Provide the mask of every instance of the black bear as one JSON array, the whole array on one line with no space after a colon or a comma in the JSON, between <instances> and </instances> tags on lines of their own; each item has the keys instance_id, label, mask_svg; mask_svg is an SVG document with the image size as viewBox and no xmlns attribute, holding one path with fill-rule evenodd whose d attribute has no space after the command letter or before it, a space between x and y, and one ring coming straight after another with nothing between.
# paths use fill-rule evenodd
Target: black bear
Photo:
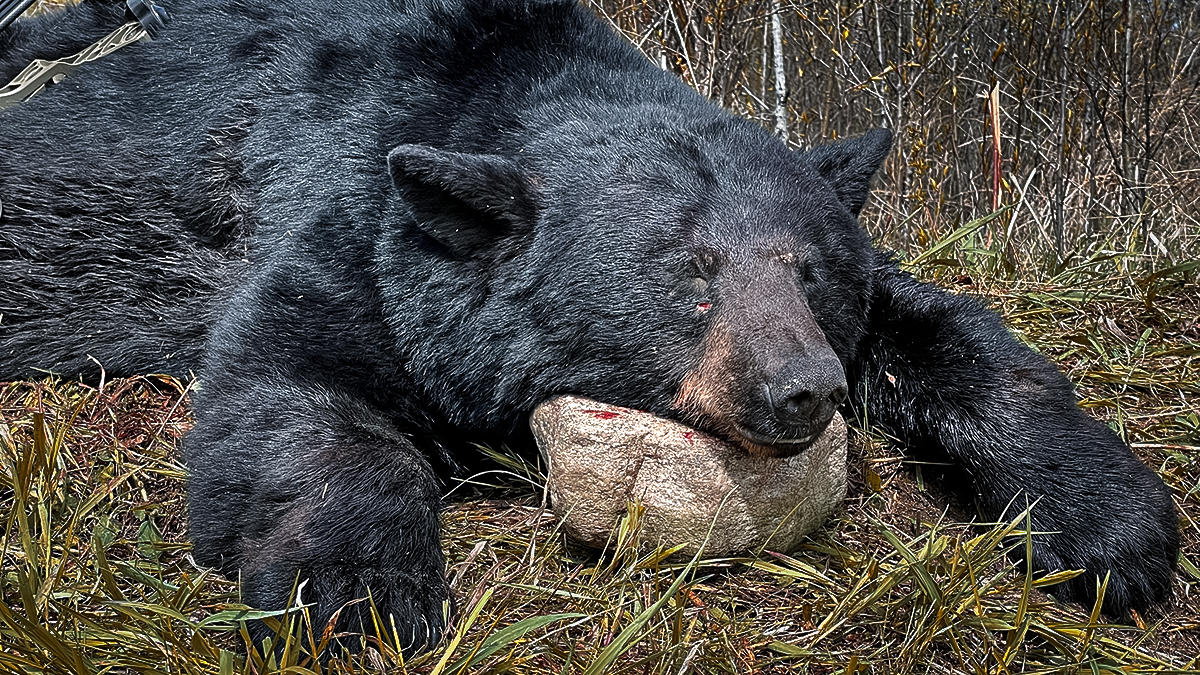
<instances>
[{"instance_id":1,"label":"black bear","mask_svg":"<svg viewBox=\"0 0 1200 675\"><path fill-rule=\"evenodd\" d=\"M1069 382L975 302L915 281L873 248L856 219L892 139L886 130L804 152L790 151L761 128L719 109L654 65L573 0L366 0L355 3L164 0L173 20L155 41L127 47L0 115L0 379L34 377L44 370L81 377L148 372L197 373L196 426L184 443L195 559L241 578L248 603L280 608L297 580L320 622L367 591L414 649L439 638L449 598L437 534L444 479L460 470L466 442L522 442L533 406L565 392L672 417L764 453L801 453L838 407L858 408L914 450L952 457L973 480L969 492L986 518L999 518L1011 501L1033 500L1034 562L1040 570L1087 569L1055 593L1089 603L1099 575L1112 572L1104 607L1115 616L1169 597L1178 547L1177 519L1168 489L1113 433L1078 410ZM0 37L0 76L11 76L32 57L61 57L122 22L120 5L87 2L47 19L18 23ZM341 612L342 626L360 627L362 603Z\"/></svg>"}]
</instances>

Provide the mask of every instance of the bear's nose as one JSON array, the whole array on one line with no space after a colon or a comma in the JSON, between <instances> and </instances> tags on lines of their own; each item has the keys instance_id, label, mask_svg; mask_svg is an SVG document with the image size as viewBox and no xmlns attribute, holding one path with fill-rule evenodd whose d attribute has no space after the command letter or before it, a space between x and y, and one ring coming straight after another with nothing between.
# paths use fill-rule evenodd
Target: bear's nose
<instances>
[{"instance_id":1,"label":"bear's nose","mask_svg":"<svg viewBox=\"0 0 1200 675\"><path fill-rule=\"evenodd\" d=\"M780 424L798 438L812 435L823 429L832 417L835 411L848 396L848 385L840 362L832 353L811 358L801 358L791 361L767 383L766 388L772 412Z\"/></svg>"}]
</instances>

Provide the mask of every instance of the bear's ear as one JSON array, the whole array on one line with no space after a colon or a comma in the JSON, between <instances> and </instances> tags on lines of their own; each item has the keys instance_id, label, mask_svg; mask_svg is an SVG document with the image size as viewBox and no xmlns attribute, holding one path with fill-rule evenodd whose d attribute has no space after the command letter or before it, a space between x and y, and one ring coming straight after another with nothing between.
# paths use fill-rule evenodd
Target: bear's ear
<instances>
[{"instance_id":1,"label":"bear's ear","mask_svg":"<svg viewBox=\"0 0 1200 675\"><path fill-rule=\"evenodd\" d=\"M806 162L832 183L840 200L856 217L865 204L869 192L871 179L878 170L891 149L893 135L888 129L874 129L862 136L815 147L803 155Z\"/></svg>"},{"instance_id":2,"label":"bear's ear","mask_svg":"<svg viewBox=\"0 0 1200 675\"><path fill-rule=\"evenodd\" d=\"M459 257L468 257L482 252L506 235L531 227L537 217L538 196L528 174L512 160L496 155L451 152L422 145L399 145L388 154L388 165L391 178L422 230Z\"/></svg>"}]
</instances>

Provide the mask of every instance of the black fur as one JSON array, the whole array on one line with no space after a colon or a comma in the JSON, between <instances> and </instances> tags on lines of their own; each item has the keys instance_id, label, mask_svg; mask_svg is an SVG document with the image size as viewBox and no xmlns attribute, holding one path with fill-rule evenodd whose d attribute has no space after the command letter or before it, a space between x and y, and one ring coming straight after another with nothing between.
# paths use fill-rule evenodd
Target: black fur
<instances>
[{"instance_id":1,"label":"black fur","mask_svg":"<svg viewBox=\"0 0 1200 675\"><path fill-rule=\"evenodd\" d=\"M1089 570L1058 592L1088 603L1098 574L1113 572L1104 608L1115 616L1169 597L1178 545L1176 517L1168 490L1110 431L1078 411L1069 382L974 302L912 280L871 246L855 219L891 140L887 131L801 153L790 152L761 129L718 109L654 66L584 9L566 0L388 0L277 3L165 1L174 19L158 41L129 46L0 116L0 379L34 377L42 369L89 377L155 371L199 374L195 429L185 440L192 536L197 560L241 577L248 602L278 608L298 578L320 621L367 591L415 648L439 636L448 598L437 534L440 494L465 442L524 442L528 411L553 394L574 393L682 419L763 452L798 452L848 391L866 392L867 413L915 449L949 455L968 471L985 518L998 518L1011 499L1035 498L1036 566ZM0 78L14 74L32 57L63 56L118 25L120 7L90 2L0 34ZM363 603L343 610L342 626L361 628Z\"/></svg>"}]
</instances>

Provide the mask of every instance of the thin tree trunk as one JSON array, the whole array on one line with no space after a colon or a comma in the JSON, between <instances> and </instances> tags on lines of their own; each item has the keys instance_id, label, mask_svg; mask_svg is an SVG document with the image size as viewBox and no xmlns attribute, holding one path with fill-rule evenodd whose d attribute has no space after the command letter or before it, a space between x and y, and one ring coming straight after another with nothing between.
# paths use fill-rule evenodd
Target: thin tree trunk
<instances>
[{"instance_id":1,"label":"thin tree trunk","mask_svg":"<svg viewBox=\"0 0 1200 675\"><path fill-rule=\"evenodd\" d=\"M1054 228L1055 248L1057 256L1056 264L1062 265L1064 254L1065 204L1066 143L1066 97L1068 72L1067 67L1068 54L1070 47L1070 30L1071 24L1068 3L1060 0L1061 15L1060 19L1062 24L1060 46L1058 139L1058 165L1056 176L1054 214Z\"/></svg>"},{"instance_id":2,"label":"thin tree trunk","mask_svg":"<svg viewBox=\"0 0 1200 675\"><path fill-rule=\"evenodd\" d=\"M774 58L775 90L775 116L776 120L775 133L783 142L788 143L788 116L786 107L787 89L783 56L780 0L772 0L771 26L772 30Z\"/></svg>"},{"instance_id":3,"label":"thin tree trunk","mask_svg":"<svg viewBox=\"0 0 1200 675\"><path fill-rule=\"evenodd\" d=\"M769 22L764 21L763 28L761 68L760 89L760 94L759 101L763 108L760 112L764 117L768 114L765 108L767 100L768 59L770 41L769 34Z\"/></svg>"}]
</instances>

